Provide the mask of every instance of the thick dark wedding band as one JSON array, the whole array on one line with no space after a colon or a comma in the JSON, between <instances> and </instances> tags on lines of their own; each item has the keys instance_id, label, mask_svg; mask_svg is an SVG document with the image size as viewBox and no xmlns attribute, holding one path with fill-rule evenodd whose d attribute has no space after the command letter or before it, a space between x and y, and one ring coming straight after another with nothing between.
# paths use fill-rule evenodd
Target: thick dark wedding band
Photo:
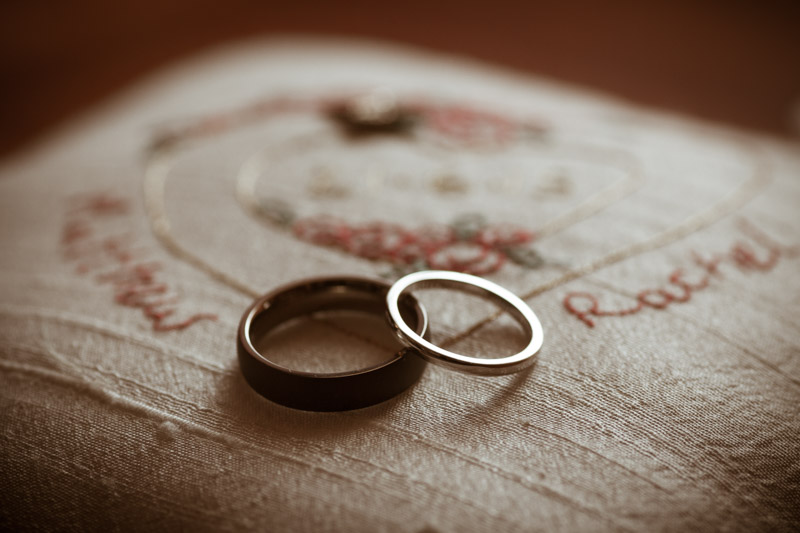
<instances>
[{"instance_id":1,"label":"thick dark wedding band","mask_svg":"<svg viewBox=\"0 0 800 533\"><path fill-rule=\"evenodd\" d=\"M361 370L337 373L316 373L291 370L273 363L257 351L255 346L261 338L273 329L291 319L321 311L334 310L349 310L365 312L383 317L386 311L385 300L390 286L383 282L362 278L342 277L338 278L315 278L285 286L257 299L243 316L238 331L238 359L243 376L252 388L266 398L279 404L297 409L313 411L341 411L367 407L387 400L399 394L415 383L424 371L426 363L413 348L404 348L384 363ZM420 336L427 336L427 316L423 307L408 293L399 300L399 307L406 323Z\"/></svg>"}]
</instances>

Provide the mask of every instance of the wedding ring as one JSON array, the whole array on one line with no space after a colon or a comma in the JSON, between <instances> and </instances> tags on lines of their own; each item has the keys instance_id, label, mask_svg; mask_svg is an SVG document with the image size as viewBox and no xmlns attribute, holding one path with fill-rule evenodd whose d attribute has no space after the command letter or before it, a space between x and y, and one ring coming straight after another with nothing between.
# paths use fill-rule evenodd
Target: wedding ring
<instances>
[{"instance_id":1,"label":"wedding ring","mask_svg":"<svg viewBox=\"0 0 800 533\"><path fill-rule=\"evenodd\" d=\"M361 408L388 400L405 390L417 381L423 372L426 364L413 348L404 348L384 363L361 370L335 373L319 373L291 370L273 363L255 348L271 330L291 319L320 311L339 310L359 311L381 316L385 316L385 300L389 285L383 282L360 278L344 277L310 279L289 285L258 298L243 315L238 332L238 359L243 376L253 389L271 401L293 408L314 411L337 411ZM425 309L409 294L395 300L397 313L406 328L417 337L422 338L427 334L427 318Z\"/></svg>"},{"instance_id":2,"label":"wedding ring","mask_svg":"<svg viewBox=\"0 0 800 533\"><path fill-rule=\"evenodd\" d=\"M403 343L415 347L426 360L455 370L484 375L503 375L519 371L533 364L536 355L543 343L543 333L541 325L536 315L524 301L503 287L482 278L466 274L447 271L422 271L407 275L396 282L387 293L388 320ZM400 303L401 298L408 295L405 291L412 286L423 288L441 288L454 289L484 298L497 304L520 324L529 340L527 346L519 352L510 356L494 359L471 357L452 352L431 343L412 329L402 316Z\"/></svg>"}]
</instances>

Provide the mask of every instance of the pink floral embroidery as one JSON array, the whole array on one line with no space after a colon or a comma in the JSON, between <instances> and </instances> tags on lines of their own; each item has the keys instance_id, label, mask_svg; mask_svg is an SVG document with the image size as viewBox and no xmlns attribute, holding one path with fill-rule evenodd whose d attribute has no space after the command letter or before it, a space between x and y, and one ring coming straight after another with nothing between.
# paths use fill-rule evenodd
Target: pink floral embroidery
<instances>
[{"instance_id":1,"label":"pink floral embroidery","mask_svg":"<svg viewBox=\"0 0 800 533\"><path fill-rule=\"evenodd\" d=\"M375 261L385 261L399 267L403 266L449 270L481 275L495 272L508 260L508 249L533 242L535 236L532 232L518 227L507 225L481 227L466 234L461 234L452 226L428 226L416 229L408 229L398 225L381 222L372 222L352 225L338 218L323 215L299 219L291 226L295 235L302 240L318 245L336 248L359 257Z\"/></svg>"}]
</instances>

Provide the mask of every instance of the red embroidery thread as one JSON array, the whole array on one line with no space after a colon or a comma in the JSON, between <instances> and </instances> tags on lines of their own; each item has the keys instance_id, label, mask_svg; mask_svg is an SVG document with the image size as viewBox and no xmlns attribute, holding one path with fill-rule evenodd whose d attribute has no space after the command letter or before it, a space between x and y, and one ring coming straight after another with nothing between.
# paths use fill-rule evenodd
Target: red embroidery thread
<instances>
[{"instance_id":1,"label":"red embroidery thread","mask_svg":"<svg viewBox=\"0 0 800 533\"><path fill-rule=\"evenodd\" d=\"M589 327L595 327L595 318L615 316L619 317L635 314L647 308L662 310L675 303L684 303L690 301L692 294L708 287L712 278L723 278L719 268L721 264L728 263L743 271L751 270L765 272L772 270L782 257L794 257L800 254L800 247L780 245L756 228L750 222L742 220L739 225L741 230L766 251L766 256L758 254L750 243L736 241L726 253L713 255L709 260L692 251L693 263L704 272L698 281L692 282L686 281L684 269L678 268L669 275L667 287L645 289L636 294L636 303L631 307L619 309L602 309L596 295L586 292L570 292L564 297L563 304L566 310L575 316Z\"/></svg>"},{"instance_id":2,"label":"red embroidery thread","mask_svg":"<svg viewBox=\"0 0 800 533\"><path fill-rule=\"evenodd\" d=\"M507 118L497 114L457 105L447 106L417 105L417 108L433 131L445 137L449 137L468 145L488 143L492 144L503 145L512 140L520 125Z\"/></svg>"},{"instance_id":3,"label":"red embroidery thread","mask_svg":"<svg viewBox=\"0 0 800 533\"><path fill-rule=\"evenodd\" d=\"M502 146L527 133L541 134L547 131L547 127L535 120L526 120L464 105L440 103L411 98L401 105L420 116L423 128L443 139L469 146L478 145ZM239 109L218 113L173 129L166 130L157 135L152 145L153 150L168 147L192 138L202 138L227 131L237 126L289 113L308 112L322 112L326 115L350 101L358 95L354 93L334 96L304 98L283 96L268 98Z\"/></svg>"},{"instance_id":4,"label":"red embroidery thread","mask_svg":"<svg viewBox=\"0 0 800 533\"><path fill-rule=\"evenodd\" d=\"M63 228L61 241L65 259L78 262L76 269L79 274L97 273L94 279L97 283L111 285L114 289L114 301L120 305L140 309L155 331L182 330L201 320L217 320L216 315L208 313L196 313L182 320L167 322L176 312L179 298L170 292L169 286L156 277L162 266L154 261L134 261L135 257L142 254L142 250L136 248L134 236L127 232L107 234L110 217L117 217L129 213L129 205L125 199L105 194L95 194L76 198Z\"/></svg>"},{"instance_id":5,"label":"red embroidery thread","mask_svg":"<svg viewBox=\"0 0 800 533\"><path fill-rule=\"evenodd\" d=\"M507 260L507 249L533 242L536 234L522 228L506 225L484 227L470 235L459 236L454 229L446 226L429 226L413 230L389 223L375 222L353 225L334 217L323 215L299 219L291 227L297 237L313 244L337 248L365 259L386 261L398 266L421 265L431 268L463 272L480 275L496 272Z\"/></svg>"}]
</instances>

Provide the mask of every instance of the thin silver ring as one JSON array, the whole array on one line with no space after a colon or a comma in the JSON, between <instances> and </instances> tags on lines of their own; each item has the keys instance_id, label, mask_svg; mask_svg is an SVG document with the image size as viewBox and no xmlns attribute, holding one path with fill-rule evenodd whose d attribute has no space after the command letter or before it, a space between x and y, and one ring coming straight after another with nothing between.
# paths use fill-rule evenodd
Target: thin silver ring
<instances>
[{"instance_id":1,"label":"thin silver ring","mask_svg":"<svg viewBox=\"0 0 800 533\"><path fill-rule=\"evenodd\" d=\"M389 321L398 337L405 343L417 349L420 354L430 362L456 370L480 375L503 375L520 371L532 365L543 342L543 331L537 316L525 302L506 289L490 281L468 274L446 271L422 271L407 275L397 281L388 291L386 298ZM420 336L406 324L400 312L399 299L404 291L414 285L424 288L448 288L482 297L497 304L518 322L530 339L526 347L516 354L502 358L492 359L472 357L455 353L435 345Z\"/></svg>"}]
</instances>

